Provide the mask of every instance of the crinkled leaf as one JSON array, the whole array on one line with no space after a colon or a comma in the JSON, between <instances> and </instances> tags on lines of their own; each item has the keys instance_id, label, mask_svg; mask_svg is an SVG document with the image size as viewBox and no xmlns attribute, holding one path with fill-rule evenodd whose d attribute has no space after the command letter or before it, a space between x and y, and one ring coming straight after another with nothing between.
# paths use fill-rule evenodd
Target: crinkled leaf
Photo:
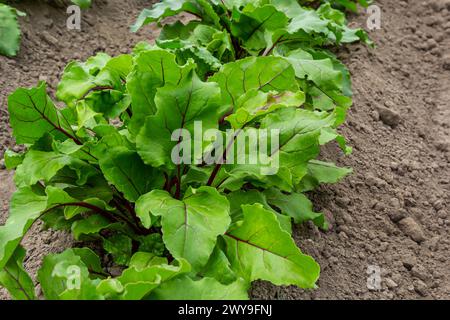
<instances>
[{"instance_id":1,"label":"crinkled leaf","mask_svg":"<svg viewBox=\"0 0 450 320\"><path fill-rule=\"evenodd\" d=\"M197 2L192 0L164 0L152 6L152 9L144 9L140 14L135 23L131 28L132 31L135 32L144 25L149 24L153 22L159 21L160 19L175 15L183 11L191 13L201 15L201 8Z\"/></svg>"},{"instance_id":2,"label":"crinkled leaf","mask_svg":"<svg viewBox=\"0 0 450 320\"><path fill-rule=\"evenodd\" d=\"M301 253L288 233L282 230L274 214L269 211L264 209L261 205L243 205L244 218L244 222L228 231L224 237L226 244L226 254L237 274L250 281L261 279L269 281L277 285L296 285L302 288L314 288L319 275L320 269L318 264L311 257Z\"/></svg>"},{"instance_id":3,"label":"crinkled leaf","mask_svg":"<svg viewBox=\"0 0 450 320\"><path fill-rule=\"evenodd\" d=\"M102 230L110 226L112 221L100 215L96 214L97 215L92 215L87 218L81 220L75 221L72 225L72 231L71 229L73 235L76 240L80 240L81 236L87 236L99 233Z\"/></svg>"},{"instance_id":4,"label":"crinkled leaf","mask_svg":"<svg viewBox=\"0 0 450 320\"><path fill-rule=\"evenodd\" d=\"M141 299L148 295L151 291L165 282L181 274L190 272L190 265L186 260L182 259L176 260L175 264L168 264L159 258L156 258L150 254L137 253L133 257L130 267L123 272L121 276L116 279L116 281L120 282L121 286L116 285L117 288L121 288L123 289L116 293L118 298L126 300L136 300ZM145 258L146 262L142 262ZM139 257L135 258L137 254Z\"/></svg>"},{"instance_id":5,"label":"crinkled leaf","mask_svg":"<svg viewBox=\"0 0 450 320\"><path fill-rule=\"evenodd\" d=\"M225 233L230 223L228 200L215 189L210 187L201 187L198 189L189 189L182 200L174 199L167 191L154 190L149 195L145 195L147 206L151 211L146 214L151 214L155 216L161 216L161 220L163 235L163 239L170 253L176 258L185 258L192 266L193 270L198 270L207 263L209 257L214 248L217 240L217 236Z\"/></svg>"},{"instance_id":6,"label":"crinkled leaf","mask_svg":"<svg viewBox=\"0 0 450 320\"><path fill-rule=\"evenodd\" d=\"M119 191L123 193L126 199L133 202L137 200L140 196L148 192L153 189L163 187L163 176L158 170L148 166L143 163L138 154L134 151L127 150L126 148L120 147L114 149L105 157L100 159L99 163L102 171L108 181L116 187Z\"/></svg>"},{"instance_id":7,"label":"crinkled leaf","mask_svg":"<svg viewBox=\"0 0 450 320\"><path fill-rule=\"evenodd\" d=\"M202 138L194 134L195 122L201 122L203 130L217 128L221 113L220 106L220 91L216 83L206 83L201 81L193 71L177 86L170 84L159 90L155 98L158 111L155 115L147 117L144 127L137 138L137 149L144 162L155 167L159 167L164 165L169 168L175 167L174 160L172 154L180 139L173 139L171 135L178 133L183 137L183 129L188 131L191 137L184 137L183 143L188 143L191 147L190 141L198 140ZM197 143L202 143L202 141L197 141Z\"/></svg>"},{"instance_id":8,"label":"crinkled leaf","mask_svg":"<svg viewBox=\"0 0 450 320\"><path fill-rule=\"evenodd\" d=\"M13 134L18 144L33 144L46 133L50 133L59 138L67 138L68 133L72 134L71 126L64 114L57 109L46 92L46 84L42 82L37 87L29 89L23 88L18 89L8 97L8 109L10 116L10 123L13 130Z\"/></svg>"},{"instance_id":9,"label":"crinkled leaf","mask_svg":"<svg viewBox=\"0 0 450 320\"><path fill-rule=\"evenodd\" d=\"M236 107L238 99L249 90L254 89L261 90L267 92L274 90L280 92L287 91L298 92L298 86L295 80L295 74L293 69L289 62L279 57L274 57L250 57L231 63L224 65L219 72L209 79L218 83L221 89L224 103ZM271 68L265 68L270 64Z\"/></svg>"},{"instance_id":10,"label":"crinkled leaf","mask_svg":"<svg viewBox=\"0 0 450 320\"><path fill-rule=\"evenodd\" d=\"M240 38L243 42L243 46L248 50L257 52L267 47L266 34L269 32L286 27L289 19L283 12L278 10L272 5L266 5L246 10L244 9L242 13L238 15L231 25L231 31L233 36Z\"/></svg>"},{"instance_id":11,"label":"crinkled leaf","mask_svg":"<svg viewBox=\"0 0 450 320\"><path fill-rule=\"evenodd\" d=\"M291 234L292 232L291 219L284 215L280 214L272 209L267 201L266 197L266 193L261 192L257 190L239 190L229 193L227 197L230 203L231 209L231 216L234 223L238 222L243 220L244 216L243 217L242 205L246 205L261 204L267 210L271 211L276 214L278 220L282 229Z\"/></svg>"},{"instance_id":12,"label":"crinkled leaf","mask_svg":"<svg viewBox=\"0 0 450 320\"><path fill-rule=\"evenodd\" d=\"M278 157L280 166L288 168L292 173L294 183L297 183L307 172L307 167L308 161L315 158L319 153L319 138L322 128L331 127L335 121L335 114L321 113L306 110L291 108L283 108L265 117L261 124L261 128L271 130L277 129L280 133L279 140L279 147L271 152L271 158Z\"/></svg>"},{"instance_id":13,"label":"crinkled leaf","mask_svg":"<svg viewBox=\"0 0 450 320\"><path fill-rule=\"evenodd\" d=\"M127 236L121 234L117 234L103 240L103 246L106 251L111 254L113 258L115 263L119 265L128 265L132 255L132 240Z\"/></svg>"},{"instance_id":14,"label":"crinkled leaf","mask_svg":"<svg viewBox=\"0 0 450 320\"><path fill-rule=\"evenodd\" d=\"M50 300L95 300L102 298L96 291L97 280L90 279L89 271L81 256L73 249L68 249L62 253L47 255L44 259L41 267L38 272L38 279L45 297Z\"/></svg>"},{"instance_id":15,"label":"crinkled leaf","mask_svg":"<svg viewBox=\"0 0 450 320\"><path fill-rule=\"evenodd\" d=\"M136 135L144 123L145 117L155 113L157 109L155 102L155 97L157 89L169 84L177 85L185 75L193 67L189 65L182 67L176 62L176 56L173 54L164 50L151 50L144 51L137 55L134 62L133 68L127 79L127 89L131 97L132 103L132 108L133 116L130 125L130 131Z\"/></svg>"}]
</instances>

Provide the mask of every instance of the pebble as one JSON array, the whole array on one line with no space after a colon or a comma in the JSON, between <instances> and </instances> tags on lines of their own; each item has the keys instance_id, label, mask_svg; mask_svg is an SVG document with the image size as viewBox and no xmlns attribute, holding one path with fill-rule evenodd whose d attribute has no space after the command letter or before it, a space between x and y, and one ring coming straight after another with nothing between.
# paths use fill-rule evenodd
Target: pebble
<instances>
[{"instance_id":1,"label":"pebble","mask_svg":"<svg viewBox=\"0 0 450 320\"><path fill-rule=\"evenodd\" d=\"M404 209L398 209L394 210L388 211L388 216L392 222L396 223L405 218L406 218L407 214L407 211Z\"/></svg>"},{"instance_id":2,"label":"pebble","mask_svg":"<svg viewBox=\"0 0 450 320\"><path fill-rule=\"evenodd\" d=\"M425 282L429 282L433 279L432 278L429 272L426 268L419 264L416 264L410 271L412 276L417 278Z\"/></svg>"},{"instance_id":3,"label":"pebble","mask_svg":"<svg viewBox=\"0 0 450 320\"><path fill-rule=\"evenodd\" d=\"M427 296L428 292L428 287L423 281L419 280L416 280L414 284L414 290L423 297Z\"/></svg>"},{"instance_id":4,"label":"pebble","mask_svg":"<svg viewBox=\"0 0 450 320\"><path fill-rule=\"evenodd\" d=\"M343 196L345 197L338 197L336 200L337 205L342 208L344 208L344 209L348 207L348 206L351 202L350 198Z\"/></svg>"},{"instance_id":5,"label":"pebble","mask_svg":"<svg viewBox=\"0 0 450 320\"><path fill-rule=\"evenodd\" d=\"M42 31L41 34L41 38L50 45L57 46L58 42L58 40L49 33L46 31Z\"/></svg>"},{"instance_id":6,"label":"pebble","mask_svg":"<svg viewBox=\"0 0 450 320\"><path fill-rule=\"evenodd\" d=\"M447 55L442 58L443 62L443 67L445 70L449 70L450 72L450 55Z\"/></svg>"},{"instance_id":7,"label":"pebble","mask_svg":"<svg viewBox=\"0 0 450 320\"><path fill-rule=\"evenodd\" d=\"M422 242L425 240L425 236L420 226L413 218L409 217L403 219L398 222L400 228L404 234L408 236L413 240L420 244Z\"/></svg>"},{"instance_id":8,"label":"pebble","mask_svg":"<svg viewBox=\"0 0 450 320\"><path fill-rule=\"evenodd\" d=\"M5 162L3 158L1 158L0 161L0 169L6 169Z\"/></svg>"},{"instance_id":9,"label":"pebble","mask_svg":"<svg viewBox=\"0 0 450 320\"><path fill-rule=\"evenodd\" d=\"M380 120L385 124L393 128L395 128L400 123L401 119L400 114L388 108L383 107L379 107L378 110Z\"/></svg>"},{"instance_id":10,"label":"pebble","mask_svg":"<svg viewBox=\"0 0 450 320\"><path fill-rule=\"evenodd\" d=\"M394 289L398 287L398 284L393 280L389 278L386 278L384 281L386 285L390 290Z\"/></svg>"},{"instance_id":11,"label":"pebble","mask_svg":"<svg viewBox=\"0 0 450 320\"><path fill-rule=\"evenodd\" d=\"M417 258L415 256L411 255L407 255L403 257L402 262L403 266L408 270L410 270L414 267L417 262Z\"/></svg>"}]
</instances>

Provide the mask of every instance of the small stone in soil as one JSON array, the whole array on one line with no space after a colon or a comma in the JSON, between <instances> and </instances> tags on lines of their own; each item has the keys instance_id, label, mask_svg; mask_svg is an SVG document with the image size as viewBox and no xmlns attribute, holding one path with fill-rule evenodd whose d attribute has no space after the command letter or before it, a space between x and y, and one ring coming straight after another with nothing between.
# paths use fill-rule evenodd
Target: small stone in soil
<instances>
[{"instance_id":1,"label":"small stone in soil","mask_svg":"<svg viewBox=\"0 0 450 320\"><path fill-rule=\"evenodd\" d=\"M409 217L403 219L398 222L400 228L404 234L408 236L413 240L419 243L423 242L425 240L425 236L420 226L413 218Z\"/></svg>"},{"instance_id":2,"label":"small stone in soil","mask_svg":"<svg viewBox=\"0 0 450 320\"><path fill-rule=\"evenodd\" d=\"M400 123L401 119L400 115L396 112L387 108L383 107L379 107L378 110L379 116L381 121L385 124L393 128L395 128Z\"/></svg>"}]
</instances>

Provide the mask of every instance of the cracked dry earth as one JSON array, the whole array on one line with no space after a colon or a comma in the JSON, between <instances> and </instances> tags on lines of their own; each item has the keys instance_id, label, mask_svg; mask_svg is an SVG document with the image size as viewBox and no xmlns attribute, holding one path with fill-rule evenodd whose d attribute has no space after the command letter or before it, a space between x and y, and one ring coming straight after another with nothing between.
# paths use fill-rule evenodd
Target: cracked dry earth
<instances>
[{"instance_id":1,"label":"cracked dry earth","mask_svg":"<svg viewBox=\"0 0 450 320\"><path fill-rule=\"evenodd\" d=\"M359 44L341 48L337 53L347 64L353 76L354 105L350 111L347 124L340 128L354 150L352 155L344 157L336 145L326 146L321 158L354 168L354 173L342 182L332 186L324 186L310 195L317 209L325 213L333 227L327 232L321 232L309 225L297 226L294 237L301 249L315 258L323 268L317 290L306 291L293 287L276 287L264 282L257 282L251 291L254 299L450 299L450 0L408 1L377 0L376 4L382 9L382 29L369 33L378 46L374 50ZM113 55L128 52L137 41L155 39L156 28L147 27L136 34L130 34L128 28L142 8L147 7L151 1L115 0L95 0L92 8L83 13L81 32L65 30L66 9L24 0L18 7L29 15L21 21L24 36L20 54L14 59L0 58L0 157L6 148L16 149L8 126L7 97L17 86L34 86L39 79L48 81L53 92L65 65L72 59L84 59L101 50ZM23 242L27 249L26 268L34 275L45 255L51 252L58 252L73 244L69 235L51 231L40 232L37 224ZM0 224L6 220L9 199L14 189L12 174L0 168ZM381 289L369 290L367 284L367 269L375 266L381 269ZM365 26L366 15L349 17L355 25ZM0 290L0 299L7 299L8 295Z\"/></svg>"}]
</instances>

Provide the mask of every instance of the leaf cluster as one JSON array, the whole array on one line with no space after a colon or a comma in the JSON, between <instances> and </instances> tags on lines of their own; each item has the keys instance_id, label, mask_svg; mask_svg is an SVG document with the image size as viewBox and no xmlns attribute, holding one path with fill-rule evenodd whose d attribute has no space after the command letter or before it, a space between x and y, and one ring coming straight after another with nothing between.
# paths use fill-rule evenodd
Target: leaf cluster
<instances>
[{"instance_id":1,"label":"leaf cluster","mask_svg":"<svg viewBox=\"0 0 450 320\"><path fill-rule=\"evenodd\" d=\"M91 245L87 248L74 248L46 257L37 276L45 297L51 299L247 299L251 281L262 279L280 285L295 285L302 288L315 288L320 271L319 264L299 249L292 238L292 224L309 221L325 231L328 226L323 214L313 210L313 205L304 193L324 183L335 183L352 171L317 159L321 146L335 140L346 153L352 152L336 129L344 121L351 94L349 72L325 47L360 40L369 42L363 30L348 29L343 13L325 3L316 10L301 6L294 0L247 1L243 0L165 0L142 12L134 28L185 12L196 15L195 21L166 23L155 45L139 43L132 53L111 57L101 52L83 62L73 60L65 69L56 92L57 103L47 93L45 82L33 88L18 88L8 99L11 126L17 143L27 146L23 153L5 152L5 163L8 169L15 169L16 192L11 199L9 220L0 229L0 282L17 299L35 299L33 282L22 266L25 253L19 242L38 219L48 228L71 231L75 239ZM261 135L269 130L279 131L279 146L268 153L266 161L247 164L228 162L238 139L252 131ZM192 162L173 162L173 150L183 144L191 145L197 142L200 148L192 148ZM199 121L204 130L214 129L226 139L200 141L194 132ZM119 276L110 274L110 269L100 257L107 255L122 270ZM173 140L173 133L181 130L190 134ZM234 150L239 154L250 157L250 150ZM275 172L269 172L276 159L280 159ZM233 128L234 135L226 135Z\"/></svg>"}]
</instances>

